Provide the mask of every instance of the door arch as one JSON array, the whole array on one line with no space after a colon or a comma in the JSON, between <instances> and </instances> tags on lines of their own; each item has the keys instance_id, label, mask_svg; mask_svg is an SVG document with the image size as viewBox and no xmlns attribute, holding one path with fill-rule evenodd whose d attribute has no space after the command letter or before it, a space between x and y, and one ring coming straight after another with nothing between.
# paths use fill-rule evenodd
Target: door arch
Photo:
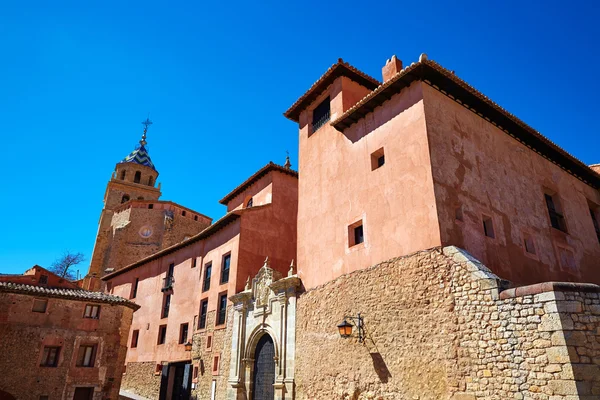
<instances>
[{"instance_id":1,"label":"door arch","mask_svg":"<svg viewBox=\"0 0 600 400\"><path fill-rule=\"evenodd\" d=\"M275 345L269 334L264 334L257 343L254 358L253 383L252 400L274 400L275 367Z\"/></svg>"}]
</instances>

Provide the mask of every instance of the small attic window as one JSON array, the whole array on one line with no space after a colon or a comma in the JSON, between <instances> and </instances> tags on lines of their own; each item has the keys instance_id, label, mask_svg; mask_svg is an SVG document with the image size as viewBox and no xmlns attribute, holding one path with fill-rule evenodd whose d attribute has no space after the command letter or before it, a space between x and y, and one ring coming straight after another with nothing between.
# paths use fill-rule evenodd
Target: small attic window
<instances>
[{"instance_id":1,"label":"small attic window","mask_svg":"<svg viewBox=\"0 0 600 400\"><path fill-rule=\"evenodd\" d=\"M330 118L330 98L329 96L321 102L313 111L312 126L312 131L315 132L327 122Z\"/></svg>"}]
</instances>

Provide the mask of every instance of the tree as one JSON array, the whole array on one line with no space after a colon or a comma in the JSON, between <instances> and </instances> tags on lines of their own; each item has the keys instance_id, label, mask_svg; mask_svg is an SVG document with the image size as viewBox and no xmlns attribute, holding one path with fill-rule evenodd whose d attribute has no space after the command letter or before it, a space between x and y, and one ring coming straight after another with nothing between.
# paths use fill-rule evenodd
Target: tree
<instances>
[{"instance_id":1,"label":"tree","mask_svg":"<svg viewBox=\"0 0 600 400\"><path fill-rule=\"evenodd\" d=\"M74 253L69 251L65 251L61 257L53 262L51 266L50 271L61 277L71 280L75 280L76 276L74 272L69 269L81 263L86 260L82 252Z\"/></svg>"}]
</instances>

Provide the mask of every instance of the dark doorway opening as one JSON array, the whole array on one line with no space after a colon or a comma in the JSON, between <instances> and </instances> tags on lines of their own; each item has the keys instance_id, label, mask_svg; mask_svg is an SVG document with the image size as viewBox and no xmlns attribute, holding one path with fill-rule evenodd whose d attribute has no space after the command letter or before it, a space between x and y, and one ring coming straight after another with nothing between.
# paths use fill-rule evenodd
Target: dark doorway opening
<instances>
[{"instance_id":1,"label":"dark doorway opening","mask_svg":"<svg viewBox=\"0 0 600 400\"><path fill-rule=\"evenodd\" d=\"M73 400L92 400L93 398L94 387L76 387L75 390Z\"/></svg>"},{"instance_id":2,"label":"dark doorway opening","mask_svg":"<svg viewBox=\"0 0 600 400\"><path fill-rule=\"evenodd\" d=\"M256 347L254 365L253 387L252 400L274 400L275 369L275 353L274 344L271 338L268 334L264 334L260 339Z\"/></svg>"},{"instance_id":3,"label":"dark doorway opening","mask_svg":"<svg viewBox=\"0 0 600 400\"><path fill-rule=\"evenodd\" d=\"M189 400L191 391L192 371L192 366L190 362L179 362L175 363L171 363L163 366L161 377L160 395L159 400L165 400L168 398L172 400Z\"/></svg>"}]
</instances>

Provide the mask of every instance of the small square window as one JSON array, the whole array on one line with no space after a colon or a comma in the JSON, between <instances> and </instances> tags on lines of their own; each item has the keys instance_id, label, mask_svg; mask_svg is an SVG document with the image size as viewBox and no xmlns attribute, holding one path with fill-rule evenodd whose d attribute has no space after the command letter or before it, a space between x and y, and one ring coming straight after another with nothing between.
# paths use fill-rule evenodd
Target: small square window
<instances>
[{"instance_id":1,"label":"small square window","mask_svg":"<svg viewBox=\"0 0 600 400\"><path fill-rule=\"evenodd\" d=\"M385 159L384 150L385 149L381 148L371 154L371 166L372 170L375 170L381 167L385 164Z\"/></svg>"},{"instance_id":2,"label":"small square window","mask_svg":"<svg viewBox=\"0 0 600 400\"><path fill-rule=\"evenodd\" d=\"M166 339L167 325L161 325L160 327L159 325L158 339L157 344L160 345L164 344Z\"/></svg>"},{"instance_id":3,"label":"small square window","mask_svg":"<svg viewBox=\"0 0 600 400\"><path fill-rule=\"evenodd\" d=\"M51 346L45 346L43 352L42 359L40 365L44 367L56 367L58 364L60 352L61 347Z\"/></svg>"},{"instance_id":4,"label":"small square window","mask_svg":"<svg viewBox=\"0 0 600 400\"><path fill-rule=\"evenodd\" d=\"M494 230L493 221L491 217L483 215L483 224L484 232L486 236L491 238L495 238L495 234Z\"/></svg>"},{"instance_id":5,"label":"small square window","mask_svg":"<svg viewBox=\"0 0 600 400\"><path fill-rule=\"evenodd\" d=\"M184 323L180 325L180 327L179 344L184 344L187 342L188 338L188 323Z\"/></svg>"},{"instance_id":6,"label":"small square window","mask_svg":"<svg viewBox=\"0 0 600 400\"><path fill-rule=\"evenodd\" d=\"M561 246L556 246L558 247L560 266L563 271L574 272L577 270L577 266L574 255L573 250L565 248Z\"/></svg>"},{"instance_id":7,"label":"small square window","mask_svg":"<svg viewBox=\"0 0 600 400\"><path fill-rule=\"evenodd\" d=\"M348 235L349 247L351 247L359 244L364 243L364 230L362 220L353 224L348 227Z\"/></svg>"},{"instance_id":8,"label":"small square window","mask_svg":"<svg viewBox=\"0 0 600 400\"><path fill-rule=\"evenodd\" d=\"M98 305L91 305L89 304L85 306L84 318L97 319L99 318L100 306Z\"/></svg>"},{"instance_id":9,"label":"small square window","mask_svg":"<svg viewBox=\"0 0 600 400\"><path fill-rule=\"evenodd\" d=\"M153 209L153 207L154 205L152 204L148 204L148 209Z\"/></svg>"},{"instance_id":10,"label":"small square window","mask_svg":"<svg viewBox=\"0 0 600 400\"><path fill-rule=\"evenodd\" d=\"M46 312L48 300L46 299L34 299L33 303L32 312L44 313Z\"/></svg>"},{"instance_id":11,"label":"small square window","mask_svg":"<svg viewBox=\"0 0 600 400\"><path fill-rule=\"evenodd\" d=\"M139 336L139 330L133 330L132 334L131 345L130 347L133 348L137 348Z\"/></svg>"},{"instance_id":12,"label":"small square window","mask_svg":"<svg viewBox=\"0 0 600 400\"><path fill-rule=\"evenodd\" d=\"M40 275L39 282L39 284L43 285L47 285L48 283L48 276L46 275Z\"/></svg>"}]
</instances>

